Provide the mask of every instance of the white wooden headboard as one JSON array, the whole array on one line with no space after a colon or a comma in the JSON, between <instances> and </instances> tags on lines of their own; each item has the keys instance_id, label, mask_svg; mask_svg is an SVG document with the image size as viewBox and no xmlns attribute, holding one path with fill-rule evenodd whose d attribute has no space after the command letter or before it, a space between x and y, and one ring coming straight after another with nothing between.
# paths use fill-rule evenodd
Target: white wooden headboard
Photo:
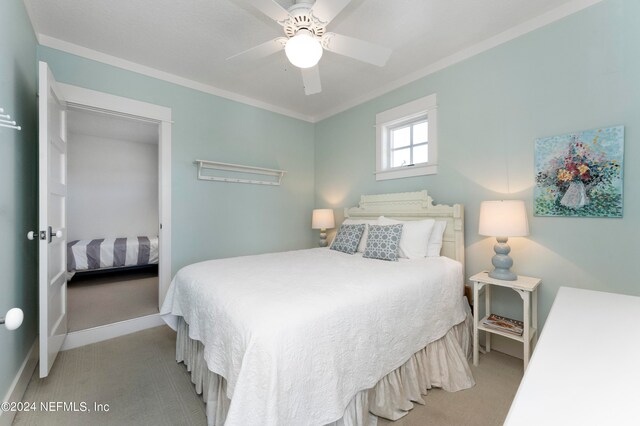
<instances>
[{"instance_id":1,"label":"white wooden headboard","mask_svg":"<svg viewBox=\"0 0 640 426\"><path fill-rule=\"evenodd\" d=\"M434 205L432 198L428 196L427 190L415 192L397 193L374 195L362 195L358 207L346 208L344 212L346 218L376 219L380 216L401 220L418 220L429 218L446 221L447 225L443 240L442 255L461 262L464 269L464 208L462 204L446 205Z\"/></svg>"}]
</instances>

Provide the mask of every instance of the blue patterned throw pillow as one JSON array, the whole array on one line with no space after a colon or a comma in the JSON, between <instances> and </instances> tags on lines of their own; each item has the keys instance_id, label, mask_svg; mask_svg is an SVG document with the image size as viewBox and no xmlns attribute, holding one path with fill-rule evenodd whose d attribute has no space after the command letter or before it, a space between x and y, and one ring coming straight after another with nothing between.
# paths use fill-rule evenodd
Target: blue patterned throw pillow
<instances>
[{"instance_id":1,"label":"blue patterned throw pillow","mask_svg":"<svg viewBox=\"0 0 640 426\"><path fill-rule=\"evenodd\" d=\"M401 239L403 224L387 225L388 226L374 225L370 225L367 243L363 256L363 257L390 261L397 261L398 257L398 247Z\"/></svg>"},{"instance_id":2,"label":"blue patterned throw pillow","mask_svg":"<svg viewBox=\"0 0 640 426\"><path fill-rule=\"evenodd\" d=\"M330 248L330 249L340 251L349 254L354 254L358 247L359 242L364 232L366 225L364 224L352 224L348 225L342 224L339 229L337 234Z\"/></svg>"}]
</instances>

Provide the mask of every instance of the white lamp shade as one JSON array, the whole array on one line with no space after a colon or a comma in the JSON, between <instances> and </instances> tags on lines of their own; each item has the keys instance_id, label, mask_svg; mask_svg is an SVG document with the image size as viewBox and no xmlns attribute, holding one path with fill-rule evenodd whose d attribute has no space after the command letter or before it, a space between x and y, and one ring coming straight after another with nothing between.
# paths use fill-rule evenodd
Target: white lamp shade
<instances>
[{"instance_id":1,"label":"white lamp shade","mask_svg":"<svg viewBox=\"0 0 640 426\"><path fill-rule=\"evenodd\" d=\"M315 66L319 61L323 53L323 49L318 39L307 30L301 29L296 35L288 40L285 46L285 53L290 62L295 66L301 68L309 68Z\"/></svg>"},{"instance_id":2,"label":"white lamp shade","mask_svg":"<svg viewBox=\"0 0 640 426\"><path fill-rule=\"evenodd\" d=\"M332 209L314 209L312 216L312 229L330 229L335 227L334 214Z\"/></svg>"},{"instance_id":3,"label":"white lamp shade","mask_svg":"<svg viewBox=\"0 0 640 426\"><path fill-rule=\"evenodd\" d=\"M524 201L520 200L502 200L500 201L485 201L481 203L480 209L479 232L480 235L499 237L520 237L529 235L529 231L526 210Z\"/></svg>"}]
</instances>

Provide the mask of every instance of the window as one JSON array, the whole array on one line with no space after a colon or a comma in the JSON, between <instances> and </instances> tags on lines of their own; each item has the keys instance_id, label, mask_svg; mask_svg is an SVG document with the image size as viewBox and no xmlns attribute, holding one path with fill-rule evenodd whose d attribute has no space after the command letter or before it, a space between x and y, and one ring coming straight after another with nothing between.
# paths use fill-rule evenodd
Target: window
<instances>
[{"instance_id":1,"label":"window","mask_svg":"<svg viewBox=\"0 0 640 426\"><path fill-rule=\"evenodd\" d=\"M433 174L437 173L437 114L436 95L434 94L417 100L380 113L376 115L377 151L377 157L376 180L382 180Z\"/></svg>"}]
</instances>

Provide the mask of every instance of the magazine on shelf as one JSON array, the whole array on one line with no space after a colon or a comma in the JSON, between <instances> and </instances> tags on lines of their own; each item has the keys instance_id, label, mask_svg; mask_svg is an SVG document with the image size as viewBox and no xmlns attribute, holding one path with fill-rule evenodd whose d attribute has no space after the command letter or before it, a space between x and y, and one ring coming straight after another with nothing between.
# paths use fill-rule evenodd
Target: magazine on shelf
<instances>
[{"instance_id":1,"label":"magazine on shelf","mask_svg":"<svg viewBox=\"0 0 640 426\"><path fill-rule=\"evenodd\" d=\"M524 327L524 322L500 316L492 313L489 317L485 318L482 322L484 326L519 336L522 336Z\"/></svg>"}]
</instances>

